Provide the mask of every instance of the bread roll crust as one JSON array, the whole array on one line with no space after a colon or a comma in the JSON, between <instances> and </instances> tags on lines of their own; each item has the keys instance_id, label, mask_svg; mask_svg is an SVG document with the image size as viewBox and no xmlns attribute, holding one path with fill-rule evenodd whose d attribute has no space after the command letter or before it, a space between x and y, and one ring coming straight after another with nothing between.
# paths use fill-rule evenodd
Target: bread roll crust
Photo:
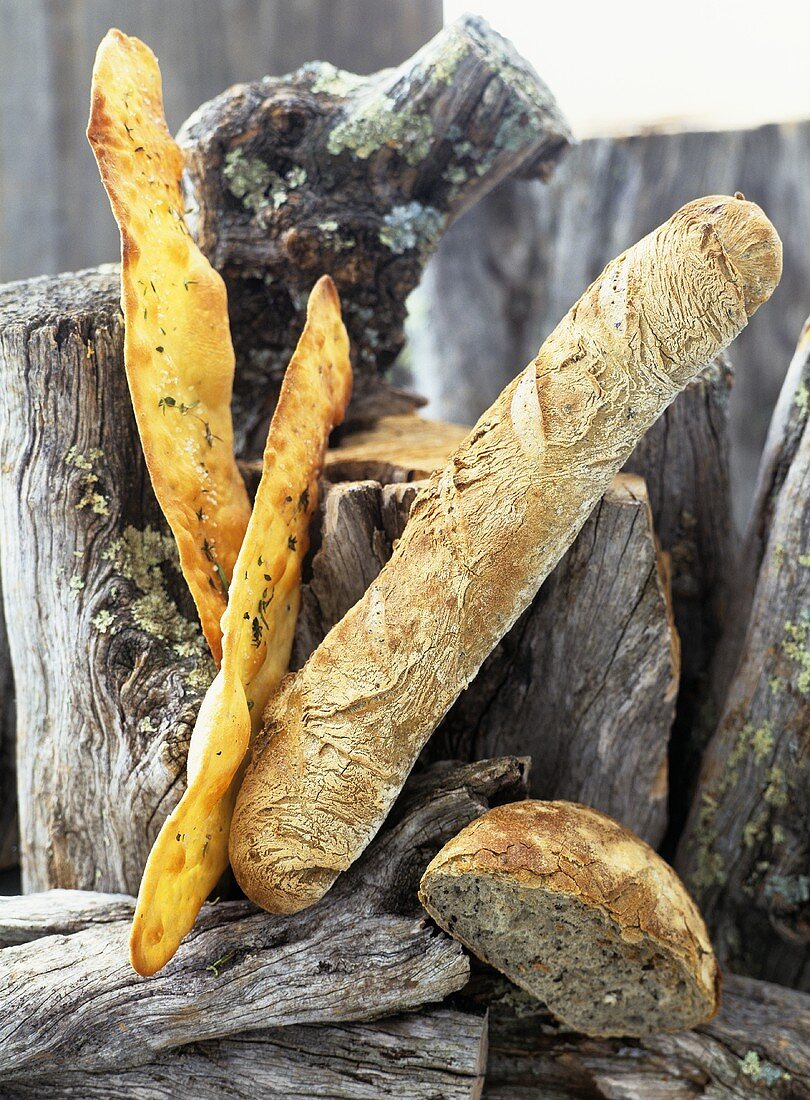
<instances>
[{"instance_id":1,"label":"bread roll crust","mask_svg":"<svg viewBox=\"0 0 810 1100\"><path fill-rule=\"evenodd\" d=\"M420 900L432 917L479 955L476 943L449 927L444 915L430 902L431 883L441 876L485 875L531 889L556 892L600 909L620 930L622 941L633 944L646 940L675 961L705 1010L695 1024L713 1016L719 1007L720 976L706 927L698 908L672 868L642 840L611 817L591 808L572 802L529 800L497 807L471 823L445 845L428 866L420 884ZM613 1033L628 1033L620 1027Z\"/></svg>"},{"instance_id":2,"label":"bread roll crust","mask_svg":"<svg viewBox=\"0 0 810 1100\"><path fill-rule=\"evenodd\" d=\"M229 853L237 879L249 897L272 912L289 913L313 904L360 854L379 828L423 745L489 653L534 597L639 439L691 377L737 335L781 270L781 244L767 218L755 205L736 198L712 197L687 204L668 222L610 264L545 342L537 358L503 391L442 470L436 472L416 499L404 534L379 577L269 705L236 806Z\"/></svg>"}]
</instances>

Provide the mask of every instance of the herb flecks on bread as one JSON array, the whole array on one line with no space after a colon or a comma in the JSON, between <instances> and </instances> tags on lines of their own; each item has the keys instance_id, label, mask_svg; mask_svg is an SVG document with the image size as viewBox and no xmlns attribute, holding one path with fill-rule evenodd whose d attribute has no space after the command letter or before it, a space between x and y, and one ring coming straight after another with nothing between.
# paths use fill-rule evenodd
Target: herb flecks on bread
<instances>
[{"instance_id":1,"label":"herb flecks on bread","mask_svg":"<svg viewBox=\"0 0 810 1100\"><path fill-rule=\"evenodd\" d=\"M719 1004L719 974L704 922L678 876L646 843L607 815L575 803L528 801L496 807L466 827L443 847L427 868L420 885L420 900L437 923L477 955L541 1000L566 1024L587 1034L599 1036L646 1035L692 1028L714 1016Z\"/></svg>"}]
</instances>

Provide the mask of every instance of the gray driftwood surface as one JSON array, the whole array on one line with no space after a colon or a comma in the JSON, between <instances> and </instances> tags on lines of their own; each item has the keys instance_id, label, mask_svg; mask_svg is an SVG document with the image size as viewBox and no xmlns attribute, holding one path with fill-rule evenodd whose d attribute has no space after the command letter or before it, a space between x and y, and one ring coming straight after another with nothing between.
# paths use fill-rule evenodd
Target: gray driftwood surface
<instances>
[{"instance_id":1,"label":"gray driftwood surface","mask_svg":"<svg viewBox=\"0 0 810 1100\"><path fill-rule=\"evenodd\" d=\"M0 871L16 866L19 861L16 780L16 740L15 733L16 711L14 693L13 673L2 603L2 596L0 595ZM0 574L0 594L2 593L2 578Z\"/></svg>"},{"instance_id":2,"label":"gray driftwood surface","mask_svg":"<svg viewBox=\"0 0 810 1100\"><path fill-rule=\"evenodd\" d=\"M680 844L678 867L700 903L721 961L753 976L810 989L810 417L810 363L805 340L786 383L773 436L765 455L755 528L748 545L755 557L756 585L740 659L730 686L722 717L706 752L686 832Z\"/></svg>"},{"instance_id":3,"label":"gray driftwood surface","mask_svg":"<svg viewBox=\"0 0 810 1100\"><path fill-rule=\"evenodd\" d=\"M678 664L677 639L672 627L667 581L659 566L644 482L636 476L619 476L561 563L543 586L533 604L490 657L429 742L423 759L481 759L500 751L532 756L532 792L535 797L562 797L586 802L612 814L653 844L660 842L666 822L668 737L673 717ZM303 598L295 651L296 664L302 663L332 625L355 603L390 555L392 540L400 534L419 483L381 485L370 481L332 485L323 499L321 542Z\"/></svg>"},{"instance_id":4,"label":"gray driftwood surface","mask_svg":"<svg viewBox=\"0 0 810 1100\"><path fill-rule=\"evenodd\" d=\"M443 1008L432 1008L372 1022L271 1028L188 1045L163 1054L137 1067L107 1072L68 1070L46 1084L48 1100L182 1100L255 1100L268 1097L289 1100L479 1100L483 1083L486 1057L487 1020L485 1015ZM5 1100L43 1100L43 1080L19 1081L0 1093Z\"/></svg>"},{"instance_id":5,"label":"gray driftwood surface","mask_svg":"<svg viewBox=\"0 0 810 1100\"><path fill-rule=\"evenodd\" d=\"M86 928L67 935L51 935L0 950L0 986L4 991L0 1030L0 1086L58 1079L65 1073L111 1071L146 1065L176 1047L269 1027L375 1019L439 1001L466 983L470 964L460 945L427 924L417 899L417 883L428 861L451 836L498 800L525 796L525 764L512 757L459 768L438 767L432 779L423 777L397 802L392 822L321 903L294 917L275 918L242 901L205 905L195 927L167 967L152 979L141 979L131 969L126 948L129 920L99 921L97 911ZM42 899L34 899L33 931L42 927Z\"/></svg>"},{"instance_id":6,"label":"gray driftwood surface","mask_svg":"<svg viewBox=\"0 0 810 1100\"><path fill-rule=\"evenodd\" d=\"M199 703L214 671L179 567L175 547L156 502L145 467L124 374L118 275L113 269L11 284L0 290L0 535L5 612L16 681L27 686L17 699L18 777L23 889L59 887L135 892L153 837L179 795L184 778L187 743Z\"/></svg>"},{"instance_id":7,"label":"gray driftwood surface","mask_svg":"<svg viewBox=\"0 0 810 1100\"><path fill-rule=\"evenodd\" d=\"M674 618L681 644L681 671L675 720L670 747L670 830L676 837L681 830L705 745L716 723L722 699L716 695L710 672L724 631L730 619L730 607L739 595L736 575L737 541L733 527L730 495L728 405L734 376L727 356L722 354L691 382L641 440L624 468L645 477L656 535L669 560Z\"/></svg>"},{"instance_id":8,"label":"gray driftwood surface","mask_svg":"<svg viewBox=\"0 0 810 1100\"><path fill-rule=\"evenodd\" d=\"M488 1069L484 1100L664 1100L805 1100L810 1094L810 996L781 987L732 975L725 980L721 1009L713 1020L695 1030L643 1039L597 1040L568 1031L551 1018L542 1005L492 972L479 975L459 999L462 1004L488 1004L490 1018Z\"/></svg>"},{"instance_id":9,"label":"gray driftwood surface","mask_svg":"<svg viewBox=\"0 0 810 1100\"><path fill-rule=\"evenodd\" d=\"M810 120L735 131L660 133L586 140L570 152L546 185L509 181L453 226L428 266L408 323L414 387L431 399L430 415L472 424L516 371L533 357L544 338L610 260L672 215L682 204L702 195L740 191L766 210L784 241L784 274L771 302L759 312L735 343L733 358L738 375L731 403L732 477L737 523L744 524L771 411L810 300L810 251L806 246L810 212Z\"/></svg>"},{"instance_id":10,"label":"gray driftwood surface","mask_svg":"<svg viewBox=\"0 0 810 1100\"><path fill-rule=\"evenodd\" d=\"M449 26L400 67L362 78L314 61L288 76L238 85L197 109L178 136L186 152L191 231L227 283L231 322L238 362L235 402L238 441L247 455L260 454L281 377L303 323L307 295L318 276L328 272L337 284L351 341L356 380L349 418L360 419L397 409L380 377L402 349L407 296L419 281L425 262L448 224L517 168L534 176L546 176L571 136L550 91L512 46L479 18L468 16Z\"/></svg>"}]
</instances>

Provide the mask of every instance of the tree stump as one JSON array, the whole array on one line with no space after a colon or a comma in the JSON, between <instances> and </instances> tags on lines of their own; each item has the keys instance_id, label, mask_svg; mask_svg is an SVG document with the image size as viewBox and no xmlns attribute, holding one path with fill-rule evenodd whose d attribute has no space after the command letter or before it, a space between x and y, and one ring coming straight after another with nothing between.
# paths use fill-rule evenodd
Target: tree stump
<instances>
[{"instance_id":1,"label":"tree stump","mask_svg":"<svg viewBox=\"0 0 810 1100\"><path fill-rule=\"evenodd\" d=\"M16 780L16 767L15 706L13 674L4 614L0 599L0 871L17 866L19 861ZM0 592L2 579L0 575Z\"/></svg>"},{"instance_id":2,"label":"tree stump","mask_svg":"<svg viewBox=\"0 0 810 1100\"><path fill-rule=\"evenodd\" d=\"M722 354L691 382L641 440L624 468L645 477L656 536L669 560L674 620L681 642L681 669L675 718L670 745L670 837L676 840L683 828L702 755L722 707L723 693L711 674L737 590L737 545L732 519L729 473L728 403L734 376L727 356Z\"/></svg>"},{"instance_id":3,"label":"tree stump","mask_svg":"<svg viewBox=\"0 0 810 1100\"><path fill-rule=\"evenodd\" d=\"M765 455L757 513L748 547L753 551L756 582L742 653L730 686L721 720L704 757L700 780L677 863L702 908L722 962L750 975L810 989L810 877L810 554L810 424L808 417L810 362L806 337L786 381L774 434Z\"/></svg>"},{"instance_id":4,"label":"tree stump","mask_svg":"<svg viewBox=\"0 0 810 1100\"><path fill-rule=\"evenodd\" d=\"M487 758L494 751L527 754L533 759L531 794L543 798L558 797L584 801L613 815L655 845L661 840L666 823L667 747L674 711L678 672L678 644L669 601L669 581L657 551L644 481L624 474L616 480L530 608L485 662L471 686L462 694L426 747L422 760ZM451 425L432 425L432 437L445 443L422 451L422 462L408 462L408 452L419 454L423 423L416 416L397 419L398 436L390 447L382 426L355 447L347 439L349 458L341 460L342 446L330 453L328 469L394 475L395 483L383 486L372 480L332 485L323 496L321 528L309 580L304 589L294 652L296 668L363 593L389 557L420 483L406 480L429 472L449 455L461 430ZM405 421L412 420L416 444L408 447L403 437ZM397 456L405 464L396 470L385 456Z\"/></svg>"},{"instance_id":5,"label":"tree stump","mask_svg":"<svg viewBox=\"0 0 810 1100\"><path fill-rule=\"evenodd\" d=\"M570 141L570 132L549 90L529 65L480 18L467 16L447 27L403 65L363 78L322 63L307 64L291 75L236 86L197 110L178 135L186 153L191 232L227 283L238 368L234 394L237 443L247 457L260 456L281 377L302 327L307 293L319 275L330 273L341 295L355 370L355 386L348 418L361 421L413 407L413 399L392 394L381 379L402 348L406 302L439 238L450 223L505 177L518 170L543 178Z\"/></svg>"},{"instance_id":6,"label":"tree stump","mask_svg":"<svg viewBox=\"0 0 810 1100\"><path fill-rule=\"evenodd\" d=\"M60 887L134 892L155 834L183 788L188 737L213 669L177 559L175 547L149 483L123 370L123 336L117 271L98 271L8 285L0 291L0 469L0 514L5 613L16 682L27 687L17 693L20 848L24 891Z\"/></svg>"}]
</instances>

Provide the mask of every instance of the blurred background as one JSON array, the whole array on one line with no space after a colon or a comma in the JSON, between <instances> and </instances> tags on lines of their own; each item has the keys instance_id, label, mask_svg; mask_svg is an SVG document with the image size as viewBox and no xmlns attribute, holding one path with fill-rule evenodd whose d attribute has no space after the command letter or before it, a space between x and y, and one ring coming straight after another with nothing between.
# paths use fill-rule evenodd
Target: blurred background
<instances>
[{"instance_id":1,"label":"blurred background","mask_svg":"<svg viewBox=\"0 0 810 1100\"><path fill-rule=\"evenodd\" d=\"M160 57L169 125L174 131L197 106L233 83L290 71L309 59L322 59L363 74L400 62L465 9L482 15L512 40L550 86L580 141L548 183L508 181L456 224L443 240L410 304L409 343L405 359L414 387L431 399L426 414L469 423L536 351L539 344L608 260L669 216L682 203L704 193L741 191L765 207L785 243L785 274L777 294L733 347L737 379L732 399L732 479L737 522L745 520L768 420L810 301L810 72L806 56L810 30L810 5L784 0L708 4L687 0L666 7L636 0L551 6L501 0L206 0L0 0L0 279L5 281L85 267L117 258L118 236L84 136L92 65L97 44L111 24L146 40Z\"/></svg>"}]
</instances>

